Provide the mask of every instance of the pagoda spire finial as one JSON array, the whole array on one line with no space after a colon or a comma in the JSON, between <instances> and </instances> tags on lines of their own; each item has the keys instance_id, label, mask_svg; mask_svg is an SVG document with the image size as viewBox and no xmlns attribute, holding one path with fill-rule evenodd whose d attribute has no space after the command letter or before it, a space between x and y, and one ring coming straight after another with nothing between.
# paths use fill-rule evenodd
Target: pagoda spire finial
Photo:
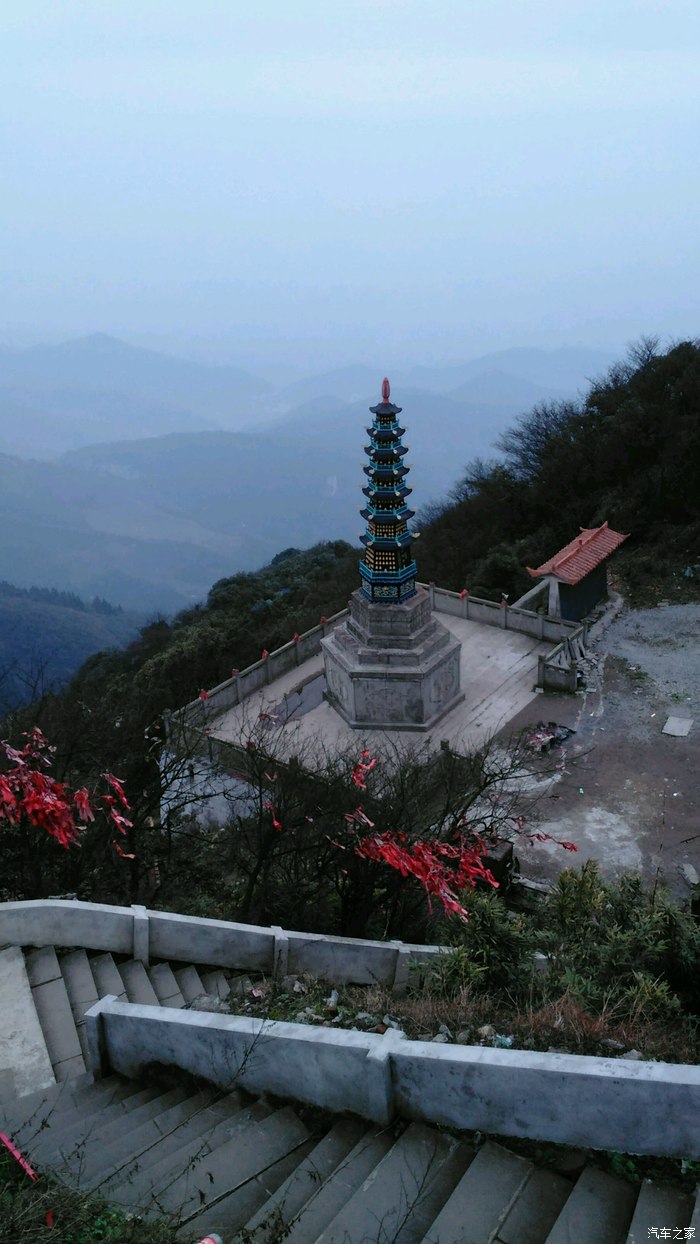
<instances>
[{"instance_id":1,"label":"pagoda spire finial","mask_svg":"<svg viewBox=\"0 0 700 1244\"><path fill-rule=\"evenodd\" d=\"M382 401L387 404L390 400L390 384L389 380L386 376L382 382L382 386L381 390L382 396Z\"/></svg>"}]
</instances>

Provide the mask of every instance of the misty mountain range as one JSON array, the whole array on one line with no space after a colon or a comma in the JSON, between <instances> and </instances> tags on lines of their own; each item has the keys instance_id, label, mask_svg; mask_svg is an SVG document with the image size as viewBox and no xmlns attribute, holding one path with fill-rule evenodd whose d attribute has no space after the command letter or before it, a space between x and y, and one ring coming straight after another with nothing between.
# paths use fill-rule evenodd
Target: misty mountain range
<instances>
[{"instance_id":1,"label":"misty mountain range","mask_svg":"<svg viewBox=\"0 0 700 1244\"><path fill-rule=\"evenodd\" d=\"M132 610L171 612L202 597L213 581L242 569L255 569L288 545L303 547L323 538L358 538L367 407L377 401L382 375L367 366L344 367L283 386L239 368L190 362L98 334L61 344L0 353L0 579L69 589L87 597L98 595ZM572 348L549 351L516 348L441 367L414 367L391 375L393 397L404 409L416 507L445 495L471 457L491 455L494 438L515 416L542 400L573 396L613 361L605 352Z\"/></svg>"}]
</instances>

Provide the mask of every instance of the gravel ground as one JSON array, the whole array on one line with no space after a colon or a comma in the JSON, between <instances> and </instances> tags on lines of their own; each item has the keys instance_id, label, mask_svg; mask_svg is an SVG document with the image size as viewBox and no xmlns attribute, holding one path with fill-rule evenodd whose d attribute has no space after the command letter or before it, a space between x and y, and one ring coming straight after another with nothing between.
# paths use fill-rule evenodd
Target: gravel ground
<instances>
[{"instance_id":1,"label":"gravel ground","mask_svg":"<svg viewBox=\"0 0 700 1244\"><path fill-rule=\"evenodd\" d=\"M640 872L649 883L660 877L679 899L697 893L688 866L700 875L700 603L628 611L618 598L592 630L586 689L575 696L541 696L509 728L553 720L577 730L562 752L565 766L546 787L538 806L539 829L577 844L577 856L549 843L517 848L524 876L552 883L562 869L595 857L604 876L612 878L626 871ZM661 733L668 716L694 719L687 737L672 737Z\"/></svg>"},{"instance_id":2,"label":"gravel ground","mask_svg":"<svg viewBox=\"0 0 700 1244\"><path fill-rule=\"evenodd\" d=\"M700 603L681 605L659 606L655 608L633 611L624 611L617 617L603 637L602 646L611 655L620 658L637 667L655 680L660 692L672 702L690 706L678 711L679 716L697 717L700 713Z\"/></svg>"}]
</instances>

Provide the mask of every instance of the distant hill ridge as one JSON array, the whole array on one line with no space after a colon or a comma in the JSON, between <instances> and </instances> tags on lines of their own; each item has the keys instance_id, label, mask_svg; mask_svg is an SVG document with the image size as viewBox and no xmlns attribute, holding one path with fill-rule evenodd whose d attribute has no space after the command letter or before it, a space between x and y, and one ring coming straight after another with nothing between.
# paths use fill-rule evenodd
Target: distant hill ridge
<instances>
[{"instance_id":1,"label":"distant hill ridge","mask_svg":"<svg viewBox=\"0 0 700 1244\"><path fill-rule=\"evenodd\" d=\"M1 579L0 584L0 713L14 709L46 692L60 690L91 655L99 651L121 648L133 638L146 621L146 614L126 611L99 597L87 602L71 591L36 587L22 588Z\"/></svg>"},{"instance_id":2,"label":"distant hill ridge","mask_svg":"<svg viewBox=\"0 0 700 1244\"><path fill-rule=\"evenodd\" d=\"M214 579L264 564L287 542L304 548L325 534L354 541L359 536L363 453L369 405L378 395L382 370L364 365L342 367L282 388L236 367L196 363L132 345L103 333L60 344L0 353L0 577L27 587L36 584L112 600L126 608L172 612L201 598ZM494 455L493 440L518 415L562 392L573 397L586 372L600 371L607 358L598 351L524 349L429 368L414 366L390 375L395 400L404 407L415 501L419 509L447 493L471 457Z\"/></svg>"},{"instance_id":3,"label":"distant hill ridge","mask_svg":"<svg viewBox=\"0 0 700 1244\"><path fill-rule=\"evenodd\" d=\"M109 616L121 615L125 612L121 606L111 604L106 600L100 597L95 597L89 601L85 601L75 593L58 589L33 586L26 588L19 587L5 580L0 580L0 597L16 597L83 612L92 612Z\"/></svg>"}]
</instances>

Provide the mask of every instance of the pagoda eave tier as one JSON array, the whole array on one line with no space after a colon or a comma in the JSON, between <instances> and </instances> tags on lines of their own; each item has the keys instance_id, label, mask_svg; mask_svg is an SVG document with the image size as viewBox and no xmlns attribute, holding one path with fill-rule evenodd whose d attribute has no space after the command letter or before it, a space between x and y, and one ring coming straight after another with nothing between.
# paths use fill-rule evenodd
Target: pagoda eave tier
<instances>
[{"instance_id":1,"label":"pagoda eave tier","mask_svg":"<svg viewBox=\"0 0 700 1244\"><path fill-rule=\"evenodd\" d=\"M369 408L370 412L375 415L385 416L401 414L402 408L390 402L384 402Z\"/></svg>"},{"instance_id":2,"label":"pagoda eave tier","mask_svg":"<svg viewBox=\"0 0 700 1244\"><path fill-rule=\"evenodd\" d=\"M364 474L374 476L385 481L383 486L387 486L387 482L392 484L392 478L398 481L404 479L404 475L408 475L408 466L404 466L403 463L374 463L374 466L363 466Z\"/></svg>"},{"instance_id":3,"label":"pagoda eave tier","mask_svg":"<svg viewBox=\"0 0 700 1244\"><path fill-rule=\"evenodd\" d=\"M366 428L367 435L372 438L386 440L397 440L405 433L406 429L402 427L398 426L386 428L377 425L373 425Z\"/></svg>"},{"instance_id":4,"label":"pagoda eave tier","mask_svg":"<svg viewBox=\"0 0 700 1244\"><path fill-rule=\"evenodd\" d=\"M365 454L370 457L382 455L396 457L402 457L409 452L408 447L398 444L384 447L378 447L374 445L365 446L364 449Z\"/></svg>"},{"instance_id":5,"label":"pagoda eave tier","mask_svg":"<svg viewBox=\"0 0 700 1244\"><path fill-rule=\"evenodd\" d=\"M412 535L409 531L396 536L373 536L369 534L363 534L360 538L360 543L367 548L374 548L381 551L388 551L410 546L412 539Z\"/></svg>"},{"instance_id":6,"label":"pagoda eave tier","mask_svg":"<svg viewBox=\"0 0 700 1244\"><path fill-rule=\"evenodd\" d=\"M405 485L401 485L397 487L391 487L384 488L380 485L369 486L362 489L363 494L369 498L376 494L382 501L388 501L393 497L398 501L402 500L412 492L412 488Z\"/></svg>"},{"instance_id":7,"label":"pagoda eave tier","mask_svg":"<svg viewBox=\"0 0 700 1244\"><path fill-rule=\"evenodd\" d=\"M397 517L395 513L384 511L375 511L374 509L364 508L360 511L360 516L367 522L372 521L377 524L393 524L397 521ZM401 521L407 521L415 516L415 512L406 508L402 508L400 516Z\"/></svg>"},{"instance_id":8,"label":"pagoda eave tier","mask_svg":"<svg viewBox=\"0 0 700 1244\"><path fill-rule=\"evenodd\" d=\"M415 579L417 575L417 567L415 561L399 570L393 571L384 570L380 571L375 571L369 568L364 562L360 562L360 574L367 584L385 584L399 585Z\"/></svg>"}]
</instances>

